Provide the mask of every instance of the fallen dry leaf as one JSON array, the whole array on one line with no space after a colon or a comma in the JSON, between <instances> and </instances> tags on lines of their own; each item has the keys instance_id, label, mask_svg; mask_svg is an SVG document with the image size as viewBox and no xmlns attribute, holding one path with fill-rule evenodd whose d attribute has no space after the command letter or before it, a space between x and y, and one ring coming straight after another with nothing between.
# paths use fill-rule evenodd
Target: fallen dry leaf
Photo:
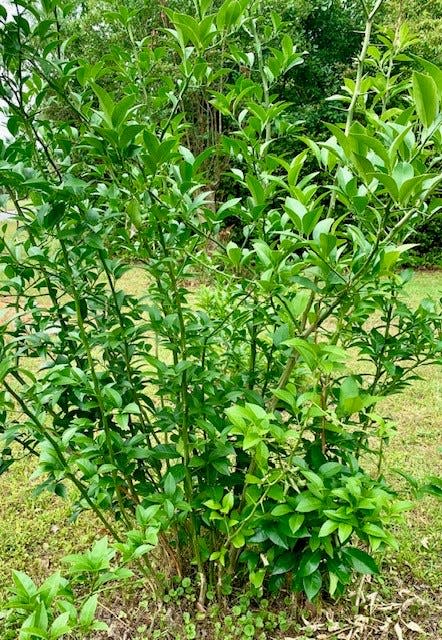
<instances>
[{"instance_id":1,"label":"fallen dry leaf","mask_svg":"<svg viewBox=\"0 0 442 640\"><path fill-rule=\"evenodd\" d=\"M399 623L396 623L394 627L394 630L397 636L398 640L404 640L404 639L401 627L400 627Z\"/></svg>"},{"instance_id":2,"label":"fallen dry leaf","mask_svg":"<svg viewBox=\"0 0 442 640\"><path fill-rule=\"evenodd\" d=\"M413 621L411 621L406 623L405 622L405 626L412 631L419 632L417 633L425 634L425 632L420 625L419 625Z\"/></svg>"},{"instance_id":3,"label":"fallen dry leaf","mask_svg":"<svg viewBox=\"0 0 442 640\"><path fill-rule=\"evenodd\" d=\"M420 542L421 542L422 547L423 547L428 550L429 550L429 541L428 537L423 537Z\"/></svg>"}]
</instances>

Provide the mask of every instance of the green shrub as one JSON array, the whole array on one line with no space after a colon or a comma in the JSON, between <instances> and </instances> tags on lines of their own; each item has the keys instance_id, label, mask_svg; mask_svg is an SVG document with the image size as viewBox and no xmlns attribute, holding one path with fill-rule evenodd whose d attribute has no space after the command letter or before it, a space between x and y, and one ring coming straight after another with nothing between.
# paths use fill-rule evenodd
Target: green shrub
<instances>
[{"instance_id":1,"label":"green shrub","mask_svg":"<svg viewBox=\"0 0 442 640\"><path fill-rule=\"evenodd\" d=\"M440 173L433 168L433 156L441 151L440 72L401 72L406 44L388 42L368 49L379 1L369 10L356 78L345 82L346 123L328 126L332 135L325 141L304 138L305 148L292 158L277 151L299 133L286 127L287 104L275 98L275 87L287 71L302 64L302 57L287 34L274 46L280 20L274 14L261 31L245 0L227 0L215 13L207 0L198 3L198 18L167 9L170 45L178 61L174 77L158 77L158 68L170 53L149 40L133 40L130 48L111 52L98 66L64 56L68 46L59 27L73 6L47 0L42 5L28 0L14 19L0 9L2 90L14 139L0 147L0 181L17 208L18 229L13 243L6 235L1 242L2 287L10 313L1 330L1 352L3 469L15 458L14 441L38 457L41 486L62 496L71 482L81 495L76 510L92 509L112 536L125 563L135 562L161 584L168 569L199 583L198 605L203 606L208 592L220 596L249 581L257 595L287 586L313 600L321 590L339 597L356 572L375 573L378 569L371 553L396 544L389 529L406 508L382 479L382 458L392 427L377 404L382 398L404 390L419 366L440 361L442 322L438 305L426 299L415 309L408 308L400 295L411 274L399 270L411 229L438 213ZM192 122L186 119L186 95L203 91L213 115L229 124L216 145L195 154L187 144ZM220 157L237 197L213 204L207 161ZM237 216L244 233L237 241L220 242L219 230L226 216ZM135 262L146 278L146 296L136 297L129 290ZM50 119L48 108L55 97L63 102L73 119ZM230 65L225 72L211 65L211 53L223 49ZM236 36L246 30L252 49L239 49ZM374 455L377 471L369 475L362 461ZM117 90L102 87L102 77L113 77ZM206 292L195 295L204 273ZM307 159L317 170L306 173Z\"/></svg>"},{"instance_id":2,"label":"green shrub","mask_svg":"<svg viewBox=\"0 0 442 640\"><path fill-rule=\"evenodd\" d=\"M408 258L408 262L411 266L424 267L438 267L442 266L442 221L439 215L417 227L415 231L410 237L410 241L417 245L411 250Z\"/></svg>"}]
</instances>

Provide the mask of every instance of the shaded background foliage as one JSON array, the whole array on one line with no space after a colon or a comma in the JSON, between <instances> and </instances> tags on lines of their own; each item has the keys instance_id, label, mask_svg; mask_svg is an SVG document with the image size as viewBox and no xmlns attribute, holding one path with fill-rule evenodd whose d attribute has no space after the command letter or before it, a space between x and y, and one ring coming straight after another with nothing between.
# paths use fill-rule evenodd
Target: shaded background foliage
<instances>
[{"instance_id":1,"label":"shaded background foliage","mask_svg":"<svg viewBox=\"0 0 442 640\"><path fill-rule=\"evenodd\" d=\"M336 110L325 99L338 90L344 73L352 73L354 58L360 45L363 17L358 0L303 0L299 2L271 0L254 4L253 14L264 19L261 24L271 23L269 14L276 11L283 23L282 33L288 33L300 52L305 52L305 62L302 68L290 69L276 88L280 98L292 103L292 114L295 119L304 121L307 133L312 134L319 129L324 131L321 121L328 119L337 120ZM123 49L130 44L130 36L121 19L115 12L116 2L104 2L89 0L82 4L82 11L65 26L66 35L71 37L68 49L74 56L78 55L93 64L103 59L103 55L117 48ZM156 34L158 45L167 45L171 37L162 30L170 24L164 8L196 14L193 0L182 2L171 0L166 3L156 0L147 4L133 0L125 4L129 13L134 12L137 16L131 25L132 36L137 40ZM251 48L251 39L244 32L238 37L239 43L246 50ZM162 63L162 70L167 73L175 65L172 55L169 68ZM219 0L214 5L222 5Z\"/></svg>"},{"instance_id":2,"label":"shaded background foliage","mask_svg":"<svg viewBox=\"0 0 442 640\"><path fill-rule=\"evenodd\" d=\"M254 4L255 15L264 17L260 29L271 23L270 14L275 11L282 20L282 32L288 34L301 52L305 53L303 65L292 68L279 80L274 89L279 99L291 103L284 117L301 133L311 136L326 136L325 122L337 122L343 117L335 103L327 100L328 96L338 93L343 77L352 76L355 58L361 43L363 19L360 3L356 0L302 0L298 2L270 0ZM114 0L107 2L89 0L81 4L81 10L63 26L65 34L70 40L67 49L72 56L82 58L93 65L102 63L108 55L123 54L134 42L149 37L159 46L168 46L171 36L163 30L170 26L165 8L196 15L195 3L191 0L166 2L159 0L147 3L131 0L125 4L127 16L116 10L118 3ZM416 0L388 0L381 13L379 29L387 28L394 31L402 22L407 21L416 38L411 51L438 64L442 63L442 0L423 2ZM198 154L207 144L216 143L218 135L229 129L229 123L221 117L215 122L209 102L200 89L186 96L187 119L195 123L188 140L189 146ZM410 253L409 262L415 266L429 266L442 264L442 230L441 221L437 218L417 228L413 240L418 246ZM224 163L214 159L211 168L214 193L219 200L228 195L238 195L238 190L224 175ZM157 67L158 79L174 75L179 61L172 53L168 60L162 59ZM280 152L294 153L302 148L292 137L280 142ZM237 36L239 46L245 50L254 48L248 34L243 32ZM64 120L69 114L63 104L58 101L52 107L52 117L56 113ZM211 64L230 65L220 51L215 51ZM114 91L115 76L100 77L100 82ZM227 218L226 225L233 229L239 224L235 218Z\"/></svg>"},{"instance_id":3,"label":"shaded background foliage","mask_svg":"<svg viewBox=\"0 0 442 640\"><path fill-rule=\"evenodd\" d=\"M262 31L271 25L270 17L273 12L279 16L282 22L281 34L288 34L299 51L304 54L304 65L289 69L275 86L274 91L278 99L291 103L286 115L292 122L302 124L302 131L308 135L326 134L325 121L337 121L342 117L335 105L327 101L327 97L338 91L343 75L352 73L355 57L360 46L363 17L358 0L303 0L299 2L270 0L252 5L252 13L260 18L259 27ZM70 39L67 49L71 55L80 57L93 65L105 60L107 55L123 51L131 46L131 42L153 36L158 46L170 46L170 35L163 30L170 25L164 8L196 14L195 3L190 0L183 2L172 0L166 3L156 0L147 4L134 0L126 4L128 15L136 15L129 28L121 14L115 11L117 1L105 2L90 0L82 4L82 10L63 27ZM192 98L187 98L188 111L186 117L198 124L192 147L197 151L204 147L217 125L206 117L206 106L204 97L199 90ZM168 61L161 60L157 70L159 77L174 75L179 60L171 50ZM249 34L242 32L236 36L238 46L246 51L253 50L253 43ZM237 73L221 51L215 50L211 64L231 66L233 74ZM112 87L115 79L110 76L99 80ZM283 151L294 153L292 139ZM56 106L65 117L62 105ZM222 177L218 175L214 179L217 184ZM243 75L251 73L244 67ZM219 0L214 5L222 5Z\"/></svg>"},{"instance_id":4,"label":"shaded background foliage","mask_svg":"<svg viewBox=\"0 0 442 640\"><path fill-rule=\"evenodd\" d=\"M438 65L442 64L442 0L387 0L383 12L382 19L385 25L393 27L399 22L408 21L411 31L416 34L417 38L413 48L416 53L432 61Z\"/></svg>"},{"instance_id":5,"label":"shaded background foliage","mask_svg":"<svg viewBox=\"0 0 442 640\"><path fill-rule=\"evenodd\" d=\"M429 60L440 67L442 63L442 0L387 0L382 11L381 19L386 27L393 29L402 22L406 21L409 25L411 33L417 37L411 48L412 52ZM421 267L442 266L442 220L439 216L431 221L417 227L416 232L412 239L418 246L410 253L409 260L410 265Z\"/></svg>"}]
</instances>

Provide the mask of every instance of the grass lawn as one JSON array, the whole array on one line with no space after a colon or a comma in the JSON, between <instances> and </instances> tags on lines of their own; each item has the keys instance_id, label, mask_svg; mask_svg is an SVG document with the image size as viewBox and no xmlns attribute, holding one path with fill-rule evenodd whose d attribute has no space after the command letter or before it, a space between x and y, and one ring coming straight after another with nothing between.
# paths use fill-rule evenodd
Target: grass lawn
<instances>
[{"instance_id":1,"label":"grass lawn","mask_svg":"<svg viewBox=\"0 0 442 640\"><path fill-rule=\"evenodd\" d=\"M383 572L381 578L367 578L357 581L346 597L337 604L326 602L298 611L290 600L270 604L276 621L269 631L265 631L268 613L263 614L264 631L256 629L256 635L250 636L241 630L245 613L241 608L214 614L219 623L196 619L194 605L155 603L146 600L143 589L133 592L129 599L111 598L105 607L112 621L110 637L143 640L158 638L190 639L195 638L241 638L284 638L288 640L303 640L307 638L346 640L381 638L415 638L442 639L442 500L428 497L417 503L406 516L406 524L395 532L400 545L399 552L390 552L383 560ZM84 513L76 523L69 522L69 503L53 496L42 495L34 499L32 483L27 479L32 471L32 461L24 458L0 478L0 599L4 599L12 568L26 571L39 581L58 567L61 556L86 547L94 538L104 534L92 516ZM388 400L387 410L398 425L386 457L385 474L403 497L411 497L406 482L393 470L398 469L421 479L428 475L442 475L442 450L441 427L442 401L442 368L431 367L422 372L423 379L415 382L406 393ZM419 272L408 286L408 295L413 304L427 296L442 297L442 272ZM135 270L126 277L128 286L134 294L144 292L144 274ZM190 614L197 627L195 636L185 614ZM226 615L232 618L234 631L227 631Z\"/></svg>"}]
</instances>

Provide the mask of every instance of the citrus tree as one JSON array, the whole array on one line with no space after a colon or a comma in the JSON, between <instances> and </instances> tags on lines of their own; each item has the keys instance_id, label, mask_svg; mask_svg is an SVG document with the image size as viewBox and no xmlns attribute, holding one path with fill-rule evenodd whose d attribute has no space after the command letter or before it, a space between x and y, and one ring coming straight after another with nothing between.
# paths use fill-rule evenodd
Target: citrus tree
<instances>
[{"instance_id":1,"label":"citrus tree","mask_svg":"<svg viewBox=\"0 0 442 640\"><path fill-rule=\"evenodd\" d=\"M337 104L343 111L343 125L330 125L328 140L302 138L287 116L287 103L275 99L274 85L304 60L287 34L278 41L279 17L273 13L260 30L245 0L227 0L214 12L208 0L200 0L194 16L166 9L168 47L156 47L151 35L110 52L94 64L72 57L61 26L75 8L71 3L25 0L10 15L0 8L0 90L12 138L0 145L0 184L16 208L16 232L4 224L1 243L1 285L5 306L1 328L2 472L12 464L20 448L37 457L41 488L63 495L74 485L77 512L91 508L113 537L124 561L137 561L161 583L161 570L195 577L203 606L208 591L225 593L248 580L257 592L288 586L312 599L322 590L340 596L354 573L378 571L372 552L396 543L390 529L408 505L398 499L382 478L382 457L394 427L378 405L384 397L404 391L422 365L440 361L442 321L438 304L426 299L416 308L407 307L404 287L412 274L399 268L414 226L439 212L442 71L423 60L419 71L410 71L404 39L370 46L375 17L382 1L361 4L366 14L365 36L354 79L348 79ZM227 133L197 154L191 148L185 96L198 89L207 97L207 116L225 123ZM228 194L222 203L214 203L207 168L215 156L226 166ZM176 63L173 77L157 73L171 53ZM239 236L220 231L226 218L238 220ZM134 272L146 283L141 296L130 291ZM243 51L235 42L239 32L247 32L252 45ZM226 66L214 65L212 51L225 50ZM129 32L133 16L121 5L118 10ZM292 142L305 148L294 157L285 151ZM53 116L53 104L64 104L63 119Z\"/></svg>"}]
</instances>

